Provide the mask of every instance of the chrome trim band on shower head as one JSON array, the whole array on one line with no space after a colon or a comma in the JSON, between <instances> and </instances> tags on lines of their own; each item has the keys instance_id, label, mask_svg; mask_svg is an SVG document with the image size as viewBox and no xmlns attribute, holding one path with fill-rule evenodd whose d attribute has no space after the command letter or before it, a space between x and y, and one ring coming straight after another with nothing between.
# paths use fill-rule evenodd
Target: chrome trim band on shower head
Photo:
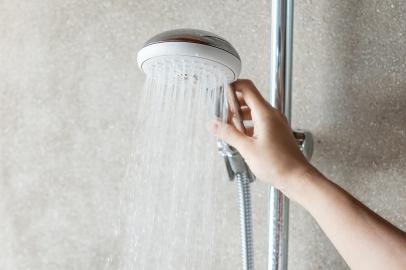
<instances>
[{"instance_id":1,"label":"chrome trim band on shower head","mask_svg":"<svg viewBox=\"0 0 406 270\"><path fill-rule=\"evenodd\" d=\"M195 43L209 46L223 50L233 55L239 60L241 60L239 55L235 48L225 39L213 33L206 31L195 29L188 29L178 29L166 31L158 34L149 39L144 45L144 47L154 44L160 43L175 42L180 42Z\"/></svg>"},{"instance_id":2,"label":"chrome trim band on shower head","mask_svg":"<svg viewBox=\"0 0 406 270\"><path fill-rule=\"evenodd\" d=\"M293 12L293 0L271 0L271 60L270 83L271 87L270 92L270 104L282 112L290 123L291 109L291 73L292 51ZM288 230L289 208L289 200L279 191L270 185L269 192L268 219L268 270L287 270L288 248Z\"/></svg>"}]
</instances>

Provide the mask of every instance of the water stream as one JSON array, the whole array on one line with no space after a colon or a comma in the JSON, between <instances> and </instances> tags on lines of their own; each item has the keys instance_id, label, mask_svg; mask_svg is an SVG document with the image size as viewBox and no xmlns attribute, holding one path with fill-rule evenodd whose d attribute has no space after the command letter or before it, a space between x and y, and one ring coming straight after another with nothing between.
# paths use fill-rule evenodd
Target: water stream
<instances>
[{"instance_id":1,"label":"water stream","mask_svg":"<svg viewBox=\"0 0 406 270\"><path fill-rule=\"evenodd\" d=\"M121 216L118 232L122 245L118 253L119 269L219 269L224 265L223 269L232 264L239 265L239 246L237 197L234 186L227 179L222 158L217 153L215 139L206 128L213 116L213 107L216 96L222 93L221 86L227 81L222 72L214 67L188 61L177 62L172 59L165 59L149 67L144 88L137 106L137 115L128 170L121 186L120 206ZM223 236L230 233L230 237Z\"/></svg>"}]
</instances>

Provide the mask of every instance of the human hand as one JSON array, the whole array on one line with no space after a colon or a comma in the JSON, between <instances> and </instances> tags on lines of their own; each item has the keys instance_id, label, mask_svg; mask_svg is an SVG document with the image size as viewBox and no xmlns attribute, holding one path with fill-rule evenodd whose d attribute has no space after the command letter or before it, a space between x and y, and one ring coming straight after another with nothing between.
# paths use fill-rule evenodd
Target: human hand
<instances>
[{"instance_id":1,"label":"human hand","mask_svg":"<svg viewBox=\"0 0 406 270\"><path fill-rule=\"evenodd\" d=\"M254 174L260 179L271 184L309 211L352 269L405 269L406 234L375 213L344 190L325 177L307 161L299 149L292 132L285 117L264 99L251 81L247 80L239 80L231 84L237 95L243 120L253 120L253 128L246 129L246 134L241 133L234 126L216 121L212 126L213 131L216 136L236 148L241 154Z\"/></svg>"},{"instance_id":2,"label":"human hand","mask_svg":"<svg viewBox=\"0 0 406 270\"><path fill-rule=\"evenodd\" d=\"M214 135L236 148L241 154L254 174L261 180L269 183L289 196L292 187L298 184L302 175L307 173L313 168L305 158L299 149L292 132L284 115L270 105L261 95L253 83L249 80L238 80L231 85L236 93L241 110L243 120L252 120L253 126L246 129L246 134L240 133L233 125L217 121L213 122L212 127Z\"/></svg>"}]
</instances>

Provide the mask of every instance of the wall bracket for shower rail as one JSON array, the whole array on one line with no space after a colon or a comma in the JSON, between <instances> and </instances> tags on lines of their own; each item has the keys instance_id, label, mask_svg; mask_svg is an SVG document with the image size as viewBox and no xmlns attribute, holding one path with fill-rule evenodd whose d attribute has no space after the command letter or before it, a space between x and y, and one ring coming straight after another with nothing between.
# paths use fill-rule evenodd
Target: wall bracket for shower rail
<instances>
[{"instance_id":1,"label":"wall bracket for shower rail","mask_svg":"<svg viewBox=\"0 0 406 270\"><path fill-rule=\"evenodd\" d=\"M296 140L297 144L299 148L306 158L308 160L310 160L313 154L313 137L311 133L311 132L304 130L295 130L294 129L293 134Z\"/></svg>"}]
</instances>

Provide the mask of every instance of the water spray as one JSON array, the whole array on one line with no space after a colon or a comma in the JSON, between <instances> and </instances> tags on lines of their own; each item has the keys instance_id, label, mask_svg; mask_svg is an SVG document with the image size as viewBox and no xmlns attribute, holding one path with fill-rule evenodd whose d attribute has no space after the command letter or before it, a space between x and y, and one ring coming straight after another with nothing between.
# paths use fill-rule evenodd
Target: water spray
<instances>
[{"instance_id":1,"label":"water spray","mask_svg":"<svg viewBox=\"0 0 406 270\"><path fill-rule=\"evenodd\" d=\"M234 47L224 39L212 33L200 30L188 29L178 29L161 33L149 39L138 53L137 59L139 67L147 76L152 77L156 76L162 78L162 74L165 74L164 83L172 89L180 79L189 81L189 85L194 89L186 89L186 91L198 91L197 94L207 99L212 107L213 113L219 120L233 125L241 132L245 133L245 129L236 95L230 84L238 78L241 70L241 59ZM218 151L224 158L229 179L237 183L239 194L242 264L244 270L254 270L253 235L250 183L254 181L254 176L238 151L223 141L218 139L217 145ZM210 81L209 88L204 85L200 81Z\"/></svg>"}]
</instances>

